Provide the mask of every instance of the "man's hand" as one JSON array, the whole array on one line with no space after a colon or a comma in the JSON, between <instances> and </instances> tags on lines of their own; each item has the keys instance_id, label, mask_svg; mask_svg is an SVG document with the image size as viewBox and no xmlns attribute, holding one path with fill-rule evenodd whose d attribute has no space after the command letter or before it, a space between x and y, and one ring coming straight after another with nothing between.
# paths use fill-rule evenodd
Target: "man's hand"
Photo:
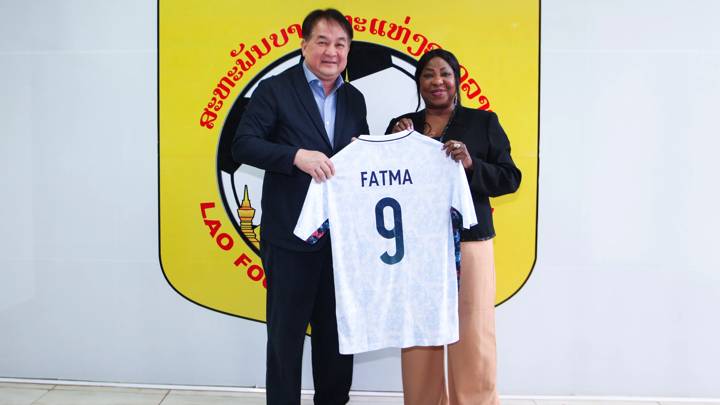
<instances>
[{"instance_id":1,"label":"man's hand","mask_svg":"<svg viewBox=\"0 0 720 405\"><path fill-rule=\"evenodd\" d=\"M299 149L295 156L293 164L301 170L311 176L316 182L322 182L332 177L335 173L335 169L331 160L324 154L322 152Z\"/></svg>"}]
</instances>

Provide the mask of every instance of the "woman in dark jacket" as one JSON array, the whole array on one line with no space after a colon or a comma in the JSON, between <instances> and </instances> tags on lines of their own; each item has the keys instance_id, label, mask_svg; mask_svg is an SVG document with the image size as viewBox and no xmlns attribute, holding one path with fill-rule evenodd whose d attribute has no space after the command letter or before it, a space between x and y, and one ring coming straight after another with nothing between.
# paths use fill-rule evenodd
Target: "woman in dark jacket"
<instances>
[{"instance_id":1,"label":"woman in dark jacket","mask_svg":"<svg viewBox=\"0 0 720 405\"><path fill-rule=\"evenodd\" d=\"M489 198L515 192L521 182L521 174L511 158L509 141L501 126L495 113L467 108L460 106L459 81L460 73L458 61L452 53L440 48L427 53L419 60L415 76L418 93L418 105L421 96L425 104L425 109L393 119L388 126L388 133L412 128L442 143L442 149L453 159L462 163L467 175L479 224L461 232L461 270L459 298L460 340L448 347L448 390L444 385L443 347L414 347L402 350L402 369L405 404L422 405L453 404L498 405L499 400L496 388L495 301L495 271L492 239L495 235Z\"/></svg>"}]
</instances>

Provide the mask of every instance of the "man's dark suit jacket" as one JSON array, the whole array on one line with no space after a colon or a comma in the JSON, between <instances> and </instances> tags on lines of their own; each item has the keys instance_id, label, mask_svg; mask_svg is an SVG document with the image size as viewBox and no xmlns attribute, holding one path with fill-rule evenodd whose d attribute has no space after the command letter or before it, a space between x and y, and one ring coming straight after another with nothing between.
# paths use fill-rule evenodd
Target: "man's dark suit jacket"
<instances>
[{"instance_id":1,"label":"man's dark suit jacket","mask_svg":"<svg viewBox=\"0 0 720 405\"><path fill-rule=\"evenodd\" d=\"M299 64L282 73L261 82L255 91L241 119L233 140L232 155L239 164L247 164L265 170L262 195L261 240L295 251L317 251L326 245L328 237L313 245L307 244L293 234L310 183L311 177L293 165L294 157L299 149L319 151L330 157L350 143L352 137L368 133L365 101L361 93L349 83L345 83L337 89L337 101L334 138L335 144L331 145L315 101L301 65Z\"/></svg>"}]
</instances>

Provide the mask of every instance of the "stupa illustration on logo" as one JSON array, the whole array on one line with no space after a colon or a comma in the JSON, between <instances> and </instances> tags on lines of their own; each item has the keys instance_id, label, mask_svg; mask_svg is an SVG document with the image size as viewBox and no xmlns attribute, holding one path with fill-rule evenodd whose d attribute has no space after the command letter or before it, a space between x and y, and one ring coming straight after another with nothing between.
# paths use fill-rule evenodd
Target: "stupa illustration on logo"
<instances>
[{"instance_id":1,"label":"stupa illustration on logo","mask_svg":"<svg viewBox=\"0 0 720 405\"><path fill-rule=\"evenodd\" d=\"M264 170L235 163L230 152L234 133L253 92L261 80L278 74L299 63L301 56L300 50L296 50L279 59L267 67L251 80L238 96L233 105L222 128L217 153L217 170L219 189L224 206L236 229L246 244L258 254L260 244L259 224L261 215L260 202ZM414 80L416 61L403 53L381 45L353 40L347 66L343 74L344 79L363 93L368 110L368 123L371 134L383 134L390 119L407 112L414 111L417 105L417 95ZM271 198L283 198L280 194Z\"/></svg>"}]
</instances>

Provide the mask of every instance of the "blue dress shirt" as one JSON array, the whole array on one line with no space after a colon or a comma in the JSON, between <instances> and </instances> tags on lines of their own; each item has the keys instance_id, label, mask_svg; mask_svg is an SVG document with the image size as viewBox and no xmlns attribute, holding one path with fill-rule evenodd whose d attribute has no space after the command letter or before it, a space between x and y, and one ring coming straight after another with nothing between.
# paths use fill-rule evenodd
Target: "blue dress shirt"
<instances>
[{"instance_id":1,"label":"blue dress shirt","mask_svg":"<svg viewBox=\"0 0 720 405\"><path fill-rule=\"evenodd\" d=\"M336 114L336 91L344 82L341 76L337 78L334 86L330 93L326 96L325 91L320 80L315 74L311 72L304 61L302 66L307 80L314 97L316 103L327 134L331 144L334 145L334 130Z\"/></svg>"}]
</instances>

